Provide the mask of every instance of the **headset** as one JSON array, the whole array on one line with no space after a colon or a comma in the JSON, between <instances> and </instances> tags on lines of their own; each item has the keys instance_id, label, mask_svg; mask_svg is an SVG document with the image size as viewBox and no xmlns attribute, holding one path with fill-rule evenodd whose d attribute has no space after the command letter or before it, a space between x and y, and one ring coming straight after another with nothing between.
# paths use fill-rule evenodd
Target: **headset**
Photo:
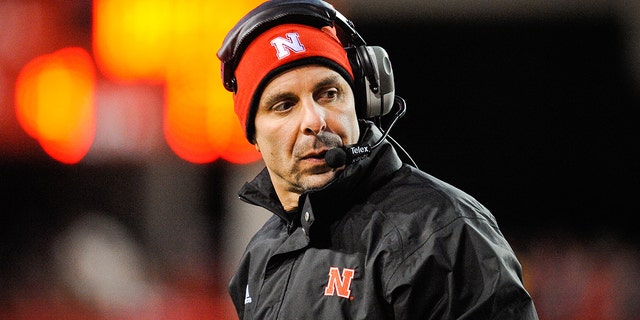
<instances>
[{"instance_id":1,"label":"headset","mask_svg":"<svg viewBox=\"0 0 640 320\"><path fill-rule=\"evenodd\" d=\"M366 119L380 117L389 113L394 104L395 88L393 72L388 54L384 49L378 46L367 46L365 41L354 28L354 24L339 12L330 4L321 0L272 0L264 3L252 10L246 15L233 27L224 40L221 48L217 53L222 63L221 72L224 86L228 91L237 92L236 78L234 74L239 61L248 45L260 34L274 26L287 23L301 24L320 28L324 26L335 26L340 40L345 47L354 75L354 94L356 101L356 111L359 118Z\"/></svg>"}]
</instances>

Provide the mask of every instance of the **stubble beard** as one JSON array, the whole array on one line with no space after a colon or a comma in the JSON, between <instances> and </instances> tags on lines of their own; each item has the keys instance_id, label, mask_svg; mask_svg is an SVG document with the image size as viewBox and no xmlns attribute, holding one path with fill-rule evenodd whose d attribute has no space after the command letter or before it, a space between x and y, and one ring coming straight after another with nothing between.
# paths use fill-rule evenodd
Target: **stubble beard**
<instances>
[{"instance_id":1,"label":"stubble beard","mask_svg":"<svg viewBox=\"0 0 640 320\"><path fill-rule=\"evenodd\" d=\"M334 179L336 175L336 171L325 164L322 166L318 166L306 169L300 168L299 164L296 164L290 173L294 178L294 187L296 191L301 193L321 188ZM337 147L342 145L342 139L337 135L332 133L322 132L315 136L312 146L313 149L319 149L325 147L329 149ZM305 153L310 147L303 148ZM300 157L295 158L300 159Z\"/></svg>"}]
</instances>

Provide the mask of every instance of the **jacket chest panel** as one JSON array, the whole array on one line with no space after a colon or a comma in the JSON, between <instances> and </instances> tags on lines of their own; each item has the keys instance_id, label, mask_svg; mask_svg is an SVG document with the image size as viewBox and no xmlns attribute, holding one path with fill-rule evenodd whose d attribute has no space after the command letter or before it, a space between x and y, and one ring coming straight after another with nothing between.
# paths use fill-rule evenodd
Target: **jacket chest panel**
<instances>
[{"instance_id":1,"label":"jacket chest panel","mask_svg":"<svg viewBox=\"0 0 640 320\"><path fill-rule=\"evenodd\" d=\"M365 298L365 294L369 289L363 287L367 276L365 266L364 255L360 253L345 253L329 249L316 249L312 248L304 251L287 254L279 259L270 259L268 264L264 266L261 279L253 279L259 286L259 294L252 297L255 319L266 319L313 318L321 315L339 319L346 317L353 318L353 312L357 311Z\"/></svg>"}]
</instances>

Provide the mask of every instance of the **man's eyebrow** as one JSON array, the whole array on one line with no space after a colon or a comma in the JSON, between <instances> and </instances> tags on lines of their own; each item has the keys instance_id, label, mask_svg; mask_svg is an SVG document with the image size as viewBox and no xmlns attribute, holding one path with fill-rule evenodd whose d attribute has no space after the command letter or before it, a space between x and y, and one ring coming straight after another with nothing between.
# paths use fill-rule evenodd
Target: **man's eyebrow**
<instances>
[{"instance_id":1,"label":"man's eyebrow","mask_svg":"<svg viewBox=\"0 0 640 320\"><path fill-rule=\"evenodd\" d=\"M331 75L326 77L317 83L316 84L314 87L316 89L331 85L335 85L339 83L339 78L342 76L338 75Z\"/></svg>"},{"instance_id":2,"label":"man's eyebrow","mask_svg":"<svg viewBox=\"0 0 640 320\"><path fill-rule=\"evenodd\" d=\"M260 105L269 107L280 101L287 100L295 99L296 98L294 94L290 92L286 91L281 91L267 95L264 100Z\"/></svg>"}]
</instances>

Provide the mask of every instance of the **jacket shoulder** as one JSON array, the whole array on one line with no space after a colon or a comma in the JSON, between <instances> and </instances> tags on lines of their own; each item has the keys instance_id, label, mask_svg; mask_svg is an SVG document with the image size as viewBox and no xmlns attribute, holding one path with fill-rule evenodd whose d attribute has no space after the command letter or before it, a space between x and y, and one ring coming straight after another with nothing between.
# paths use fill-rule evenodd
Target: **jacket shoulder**
<instances>
[{"instance_id":1,"label":"jacket shoulder","mask_svg":"<svg viewBox=\"0 0 640 320\"><path fill-rule=\"evenodd\" d=\"M492 226L498 228L495 218L489 210L472 196L458 188L433 176L405 164L401 169L396 172L386 185L377 190L369 201L378 202L379 209L389 213L388 218L399 223L413 223L420 222L424 224L432 225L436 228L446 225L457 219L465 219L480 220Z\"/></svg>"}]
</instances>

